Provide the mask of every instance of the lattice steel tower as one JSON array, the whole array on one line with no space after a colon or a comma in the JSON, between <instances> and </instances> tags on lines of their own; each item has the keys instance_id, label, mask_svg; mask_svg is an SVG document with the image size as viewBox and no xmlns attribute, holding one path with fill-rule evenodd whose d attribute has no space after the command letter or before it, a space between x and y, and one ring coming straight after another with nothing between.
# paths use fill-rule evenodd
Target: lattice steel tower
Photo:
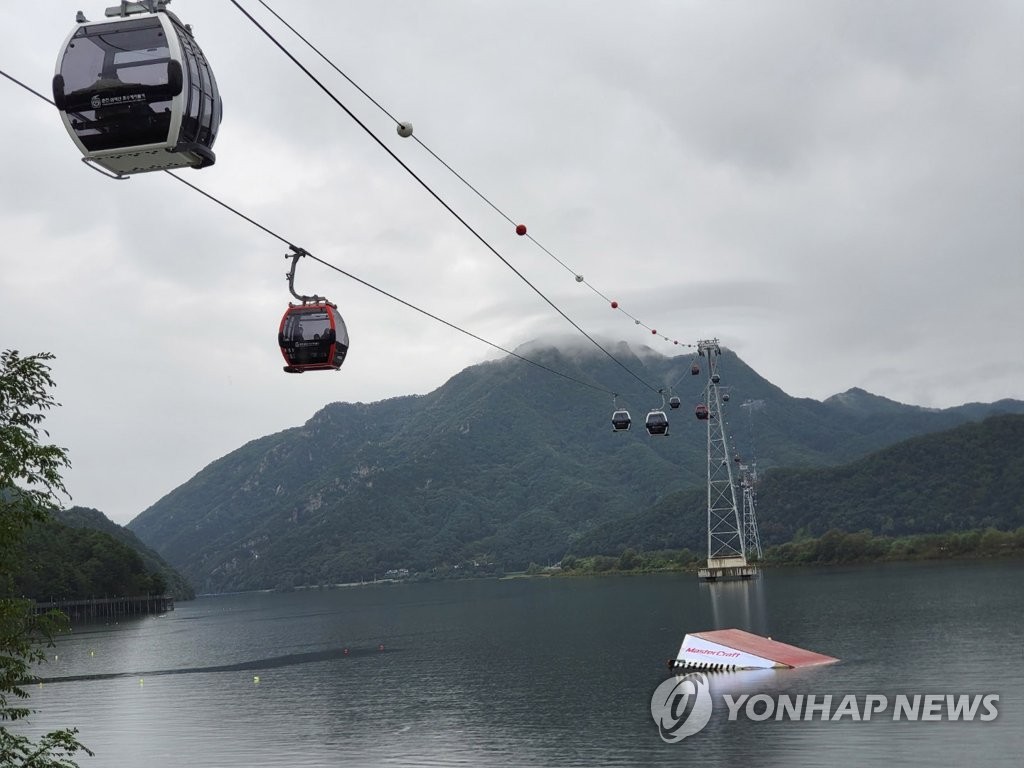
<instances>
[{"instance_id":1,"label":"lattice steel tower","mask_svg":"<svg viewBox=\"0 0 1024 768\"><path fill-rule=\"evenodd\" d=\"M698 341L698 355L705 358L708 378L704 393L704 402L697 407L697 418L707 422L707 481L708 559L707 568L699 570L700 579L711 580L734 577L748 578L758 571L747 563L746 539L738 508L729 449L722 410L722 401L719 386L721 379L718 369L718 360L722 351L717 339Z\"/></svg>"},{"instance_id":2,"label":"lattice steel tower","mask_svg":"<svg viewBox=\"0 0 1024 768\"><path fill-rule=\"evenodd\" d=\"M763 554L758 531L756 515L756 491L757 475L756 464L739 463L739 470L741 474L739 483L742 493L742 520L744 544L746 555L751 558L761 559Z\"/></svg>"}]
</instances>

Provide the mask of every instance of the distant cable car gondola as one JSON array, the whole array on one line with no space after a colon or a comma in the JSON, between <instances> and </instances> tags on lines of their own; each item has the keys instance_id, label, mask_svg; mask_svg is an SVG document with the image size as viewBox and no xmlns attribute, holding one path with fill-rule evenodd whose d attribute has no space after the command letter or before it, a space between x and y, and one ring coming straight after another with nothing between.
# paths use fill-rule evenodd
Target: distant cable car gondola
<instances>
[{"instance_id":1,"label":"distant cable car gondola","mask_svg":"<svg viewBox=\"0 0 1024 768\"><path fill-rule=\"evenodd\" d=\"M307 252L292 245L293 254L285 256L292 259L292 265L288 274L289 288L293 296L300 300L300 304L289 303L279 326L278 341L283 356L287 364L283 370L290 373L320 370L338 370L344 361L349 347L349 338L346 326L335 304L320 296L301 296L294 291L294 274L297 260Z\"/></svg>"},{"instance_id":2,"label":"distant cable car gondola","mask_svg":"<svg viewBox=\"0 0 1024 768\"><path fill-rule=\"evenodd\" d=\"M698 404L695 409L695 415L698 420L709 420L709 412L707 406L704 404Z\"/></svg>"},{"instance_id":3,"label":"distant cable car gondola","mask_svg":"<svg viewBox=\"0 0 1024 768\"><path fill-rule=\"evenodd\" d=\"M696 376L700 374L700 368L699 364L695 363L691 366L691 374Z\"/></svg>"},{"instance_id":4,"label":"distant cable car gondola","mask_svg":"<svg viewBox=\"0 0 1024 768\"><path fill-rule=\"evenodd\" d=\"M679 408L681 404L681 399L677 396L673 396L669 398L669 405L671 409L675 409Z\"/></svg>"},{"instance_id":5,"label":"distant cable car gondola","mask_svg":"<svg viewBox=\"0 0 1024 768\"><path fill-rule=\"evenodd\" d=\"M730 400L730 396L727 392L722 395L722 401L727 402Z\"/></svg>"},{"instance_id":6,"label":"distant cable car gondola","mask_svg":"<svg viewBox=\"0 0 1024 768\"><path fill-rule=\"evenodd\" d=\"M114 21L90 22L79 12L78 23L67 39L53 78L53 96L65 126L86 161L120 178L135 173L183 167L203 168L216 162L212 148L222 116L222 106L214 76L189 27L165 9L169 0L141 0L106 9Z\"/></svg>"},{"instance_id":7,"label":"distant cable car gondola","mask_svg":"<svg viewBox=\"0 0 1024 768\"><path fill-rule=\"evenodd\" d=\"M719 374L715 373L711 375L711 381L716 384L720 383L720 378Z\"/></svg>"},{"instance_id":8,"label":"distant cable car gondola","mask_svg":"<svg viewBox=\"0 0 1024 768\"><path fill-rule=\"evenodd\" d=\"M656 410L648 413L646 418L645 425L648 432L651 436L668 436L669 424L667 417L664 411Z\"/></svg>"},{"instance_id":9,"label":"distant cable car gondola","mask_svg":"<svg viewBox=\"0 0 1024 768\"><path fill-rule=\"evenodd\" d=\"M629 431L631 424L631 418L629 412L626 410L616 410L613 414L611 419L614 432Z\"/></svg>"}]
</instances>

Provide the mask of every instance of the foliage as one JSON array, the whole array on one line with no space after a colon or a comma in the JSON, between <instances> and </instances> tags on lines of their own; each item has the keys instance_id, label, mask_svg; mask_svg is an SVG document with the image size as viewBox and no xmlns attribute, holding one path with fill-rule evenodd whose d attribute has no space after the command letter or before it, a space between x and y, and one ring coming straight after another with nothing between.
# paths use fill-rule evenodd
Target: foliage
<instances>
[{"instance_id":1,"label":"foliage","mask_svg":"<svg viewBox=\"0 0 1024 768\"><path fill-rule=\"evenodd\" d=\"M6 350L0 356L0 492L0 551L9 558L22 534L31 523L45 520L48 511L59 494L66 495L60 471L69 465L65 450L53 445L40 445L40 433L49 436L41 426L46 411L57 405L48 390L54 386L46 361L52 359L52 355L42 354L23 358L15 351ZM9 577L9 573L0 572L0 577Z\"/></svg>"},{"instance_id":2,"label":"foliage","mask_svg":"<svg viewBox=\"0 0 1024 768\"><path fill-rule=\"evenodd\" d=\"M31 666L43 660L45 645L52 645L52 636L66 625L66 616L55 613L37 617L31 602L13 597L11 593L15 568L14 556L21 539L31 526L45 521L48 509L56 504L58 494L66 494L60 471L69 464L64 448L40 443L40 436L50 436L40 427L46 412L57 405L48 391L54 386L47 363L53 356L46 353L22 358L16 351L4 351L0 356L0 491L0 586L0 721L15 721L27 717L32 710L24 706L15 706L10 698L26 700L25 682L31 678ZM78 742L74 728L50 732L37 743L0 726L0 765L16 767L65 768L75 764L69 759L79 752L92 753Z\"/></svg>"},{"instance_id":3,"label":"foliage","mask_svg":"<svg viewBox=\"0 0 1024 768\"><path fill-rule=\"evenodd\" d=\"M798 565L843 564L899 560L925 560L967 558L1018 557L1024 556L1024 526L1013 531L1000 531L992 528L967 531L897 537L875 536L866 530L854 533L832 530L817 538L808 538L771 547L765 553L764 562L769 565Z\"/></svg>"},{"instance_id":4,"label":"foliage","mask_svg":"<svg viewBox=\"0 0 1024 768\"><path fill-rule=\"evenodd\" d=\"M807 537L768 548L762 561L763 566L820 565L836 565L890 561L935 560L1006 557L1024 557L1024 526L1013 531L990 529L896 537L876 536L867 531L851 533L832 529L819 538ZM568 555L561 561L561 573L572 575L664 571L694 571L705 565L705 553L688 549L645 552L626 548L617 558L606 555L579 556Z\"/></svg>"},{"instance_id":5,"label":"foliage","mask_svg":"<svg viewBox=\"0 0 1024 768\"><path fill-rule=\"evenodd\" d=\"M694 571L704 564L704 555L696 553L689 549L674 550L669 549L646 552L626 547L617 558L607 555L596 555L581 557L569 554L561 561L561 573L572 575L588 575L610 573L637 573L663 571Z\"/></svg>"},{"instance_id":6,"label":"foliage","mask_svg":"<svg viewBox=\"0 0 1024 768\"><path fill-rule=\"evenodd\" d=\"M167 588L162 573L148 571L139 552L105 533L89 529L77 529L49 520L33 526L24 536L24 554L22 566L14 578L15 593L35 600L78 599L109 596L163 595Z\"/></svg>"},{"instance_id":7,"label":"foliage","mask_svg":"<svg viewBox=\"0 0 1024 768\"><path fill-rule=\"evenodd\" d=\"M5 766L32 768L77 768L78 764L72 758L80 751L92 756L92 752L80 744L77 739L77 729L70 729L55 731L43 735L36 744L25 736L13 733L5 728L0 728L0 765Z\"/></svg>"},{"instance_id":8,"label":"foliage","mask_svg":"<svg viewBox=\"0 0 1024 768\"><path fill-rule=\"evenodd\" d=\"M76 531L83 541L102 541L112 539L105 548L116 552L127 548L131 553L125 552L115 559L122 561L139 558L152 583L149 588L134 594L156 594L165 591L177 600L187 600L195 598L195 591L187 581L153 550L142 543L134 533L108 519L102 512L89 508L76 506L68 509L54 510L51 514L53 521ZM104 591L94 585L79 591L85 596L100 594ZM89 546L80 543L73 548L86 555L90 550ZM81 571L87 556L75 564L75 570ZM53 561L48 557L43 555L38 559L45 563ZM41 594L57 594L57 592L44 590ZM129 595L125 590L116 594ZM137 588L144 588L146 584L140 584ZM103 534L99 539L95 533Z\"/></svg>"}]
</instances>

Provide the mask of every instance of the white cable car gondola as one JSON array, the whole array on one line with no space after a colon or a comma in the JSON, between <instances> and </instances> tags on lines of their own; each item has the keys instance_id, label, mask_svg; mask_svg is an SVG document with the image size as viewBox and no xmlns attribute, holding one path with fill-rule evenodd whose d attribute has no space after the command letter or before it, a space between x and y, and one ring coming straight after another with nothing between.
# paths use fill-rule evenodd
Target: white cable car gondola
<instances>
[{"instance_id":1,"label":"white cable car gondola","mask_svg":"<svg viewBox=\"0 0 1024 768\"><path fill-rule=\"evenodd\" d=\"M651 436L668 436L669 424L666 414L663 410L656 410L648 413L646 418L645 425L648 432Z\"/></svg>"},{"instance_id":2,"label":"white cable car gondola","mask_svg":"<svg viewBox=\"0 0 1024 768\"><path fill-rule=\"evenodd\" d=\"M613 414L611 419L613 431L617 432L628 431L631 425L631 418L629 412L626 410L616 410Z\"/></svg>"},{"instance_id":3,"label":"white cable car gondola","mask_svg":"<svg viewBox=\"0 0 1024 768\"><path fill-rule=\"evenodd\" d=\"M67 38L53 78L53 97L68 132L83 155L83 161L119 178L136 173L184 167L204 168L216 162L212 149L221 119L222 106L214 76L189 27L166 9L169 0L142 0L138 2L123 2L105 12L114 21L90 22L79 12L76 26Z\"/></svg>"}]
</instances>

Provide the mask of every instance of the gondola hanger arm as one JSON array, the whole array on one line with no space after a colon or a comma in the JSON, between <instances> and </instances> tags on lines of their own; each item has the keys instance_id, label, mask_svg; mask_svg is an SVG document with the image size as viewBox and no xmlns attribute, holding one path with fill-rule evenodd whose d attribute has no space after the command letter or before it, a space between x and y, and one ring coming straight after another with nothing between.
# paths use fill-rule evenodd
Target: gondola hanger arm
<instances>
[{"instance_id":1,"label":"gondola hanger arm","mask_svg":"<svg viewBox=\"0 0 1024 768\"><path fill-rule=\"evenodd\" d=\"M291 266L286 276L291 294L298 300L304 303L317 303L328 301L325 297L314 295L309 296L298 294L294 288L294 283L295 271L298 259L309 254L305 249L292 245L290 247L293 253L285 255L285 258L291 260Z\"/></svg>"},{"instance_id":2,"label":"gondola hanger arm","mask_svg":"<svg viewBox=\"0 0 1024 768\"><path fill-rule=\"evenodd\" d=\"M171 0L139 0L135 3L128 0L122 0L119 5L105 8L105 16L110 17L126 17L133 14L144 13L155 13L166 9Z\"/></svg>"}]
</instances>

